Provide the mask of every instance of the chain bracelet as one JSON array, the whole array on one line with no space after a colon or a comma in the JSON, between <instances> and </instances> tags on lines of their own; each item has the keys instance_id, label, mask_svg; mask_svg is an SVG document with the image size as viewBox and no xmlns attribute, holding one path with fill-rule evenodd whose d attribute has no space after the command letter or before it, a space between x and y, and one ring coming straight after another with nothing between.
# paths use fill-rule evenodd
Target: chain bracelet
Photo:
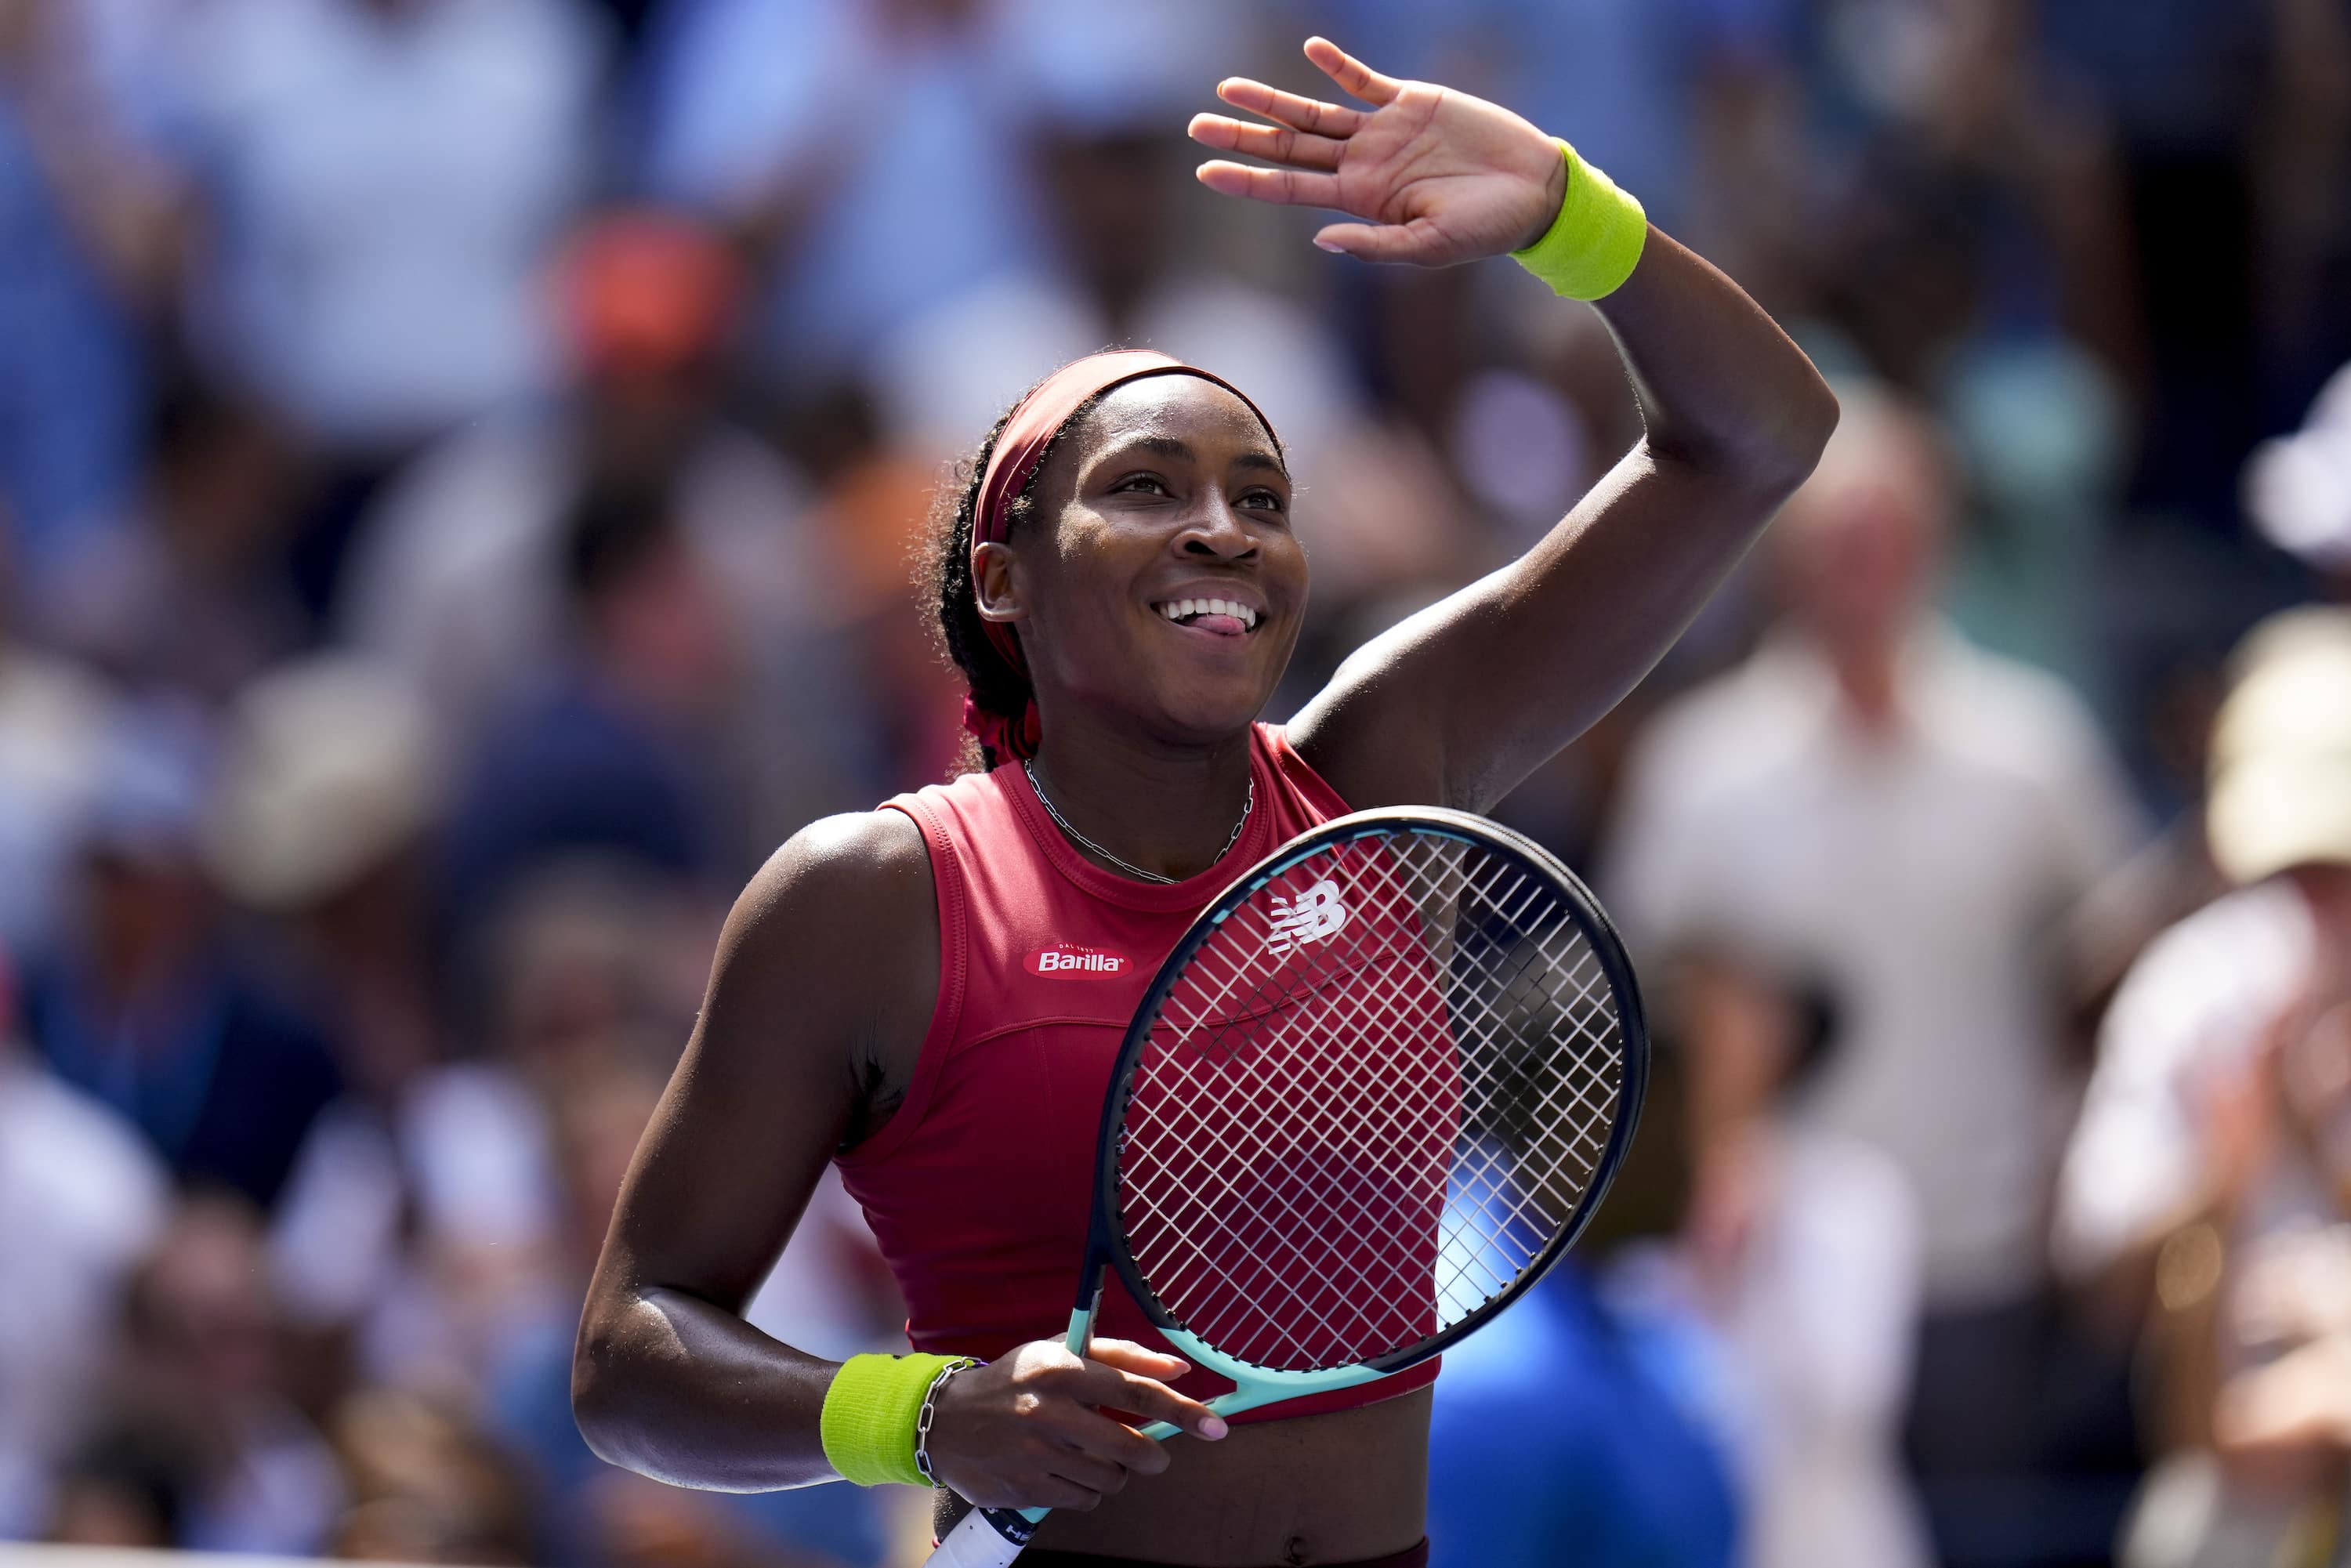
<instances>
[{"instance_id":1,"label":"chain bracelet","mask_svg":"<svg viewBox=\"0 0 2351 1568\"><path fill-rule=\"evenodd\" d=\"M915 1427L914 1458L916 1468L925 1481L935 1486L939 1484L933 1471L927 1451L927 1442L935 1416L937 1398L949 1379L958 1373L984 1364L975 1358L962 1357L950 1362L940 1368L930 1384L919 1410Z\"/></svg>"}]
</instances>

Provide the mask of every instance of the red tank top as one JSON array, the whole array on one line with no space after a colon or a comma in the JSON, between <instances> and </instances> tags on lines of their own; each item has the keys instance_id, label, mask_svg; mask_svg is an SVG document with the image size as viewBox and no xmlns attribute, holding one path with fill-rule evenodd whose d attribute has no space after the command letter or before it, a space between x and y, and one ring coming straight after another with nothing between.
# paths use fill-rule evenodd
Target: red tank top
<instances>
[{"instance_id":1,"label":"red tank top","mask_svg":"<svg viewBox=\"0 0 2351 1568\"><path fill-rule=\"evenodd\" d=\"M1066 1327L1083 1258L1098 1121L1113 1059L1147 983L1194 917L1243 871L1283 842L1349 809L1271 726L1254 726L1249 751L1256 805L1238 841L1207 871L1175 885L1144 884L1093 865L1055 827L1018 764L890 800L923 831L935 882L943 962L934 1015L904 1101L879 1131L837 1161L906 1298L909 1338L919 1351L993 1358L1027 1341L1055 1337ZM1437 1375L1435 1361L1388 1380L1241 1414L1243 1423L1354 1407L1423 1386ZM1109 1281L1095 1332L1167 1349L1114 1275ZM1230 1388L1228 1381L1197 1369L1176 1386L1203 1400Z\"/></svg>"}]
</instances>

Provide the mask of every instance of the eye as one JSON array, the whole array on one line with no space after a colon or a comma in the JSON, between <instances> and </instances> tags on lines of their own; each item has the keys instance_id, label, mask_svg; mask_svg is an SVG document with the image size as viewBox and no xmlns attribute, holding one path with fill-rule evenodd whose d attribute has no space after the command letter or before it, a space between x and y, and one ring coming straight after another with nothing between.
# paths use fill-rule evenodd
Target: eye
<instances>
[{"instance_id":1,"label":"eye","mask_svg":"<svg viewBox=\"0 0 2351 1568\"><path fill-rule=\"evenodd\" d=\"M1164 495L1172 494L1165 481L1156 474L1144 473L1123 477L1112 486L1112 493L1130 492Z\"/></svg>"},{"instance_id":2,"label":"eye","mask_svg":"<svg viewBox=\"0 0 2351 1568\"><path fill-rule=\"evenodd\" d=\"M1286 511L1286 502L1279 493L1269 488L1259 487L1245 493L1240 498L1241 505L1279 513Z\"/></svg>"}]
</instances>

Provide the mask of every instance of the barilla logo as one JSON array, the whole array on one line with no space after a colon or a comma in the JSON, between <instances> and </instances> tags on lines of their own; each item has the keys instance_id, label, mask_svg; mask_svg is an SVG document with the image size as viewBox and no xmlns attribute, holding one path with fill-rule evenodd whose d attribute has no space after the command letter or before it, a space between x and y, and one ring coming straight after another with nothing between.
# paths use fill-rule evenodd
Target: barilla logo
<instances>
[{"instance_id":1,"label":"barilla logo","mask_svg":"<svg viewBox=\"0 0 2351 1568\"><path fill-rule=\"evenodd\" d=\"M1027 966L1030 973L1041 976L1078 975L1115 975L1126 972L1131 967L1131 960L1123 956L1065 943L1030 954Z\"/></svg>"}]
</instances>

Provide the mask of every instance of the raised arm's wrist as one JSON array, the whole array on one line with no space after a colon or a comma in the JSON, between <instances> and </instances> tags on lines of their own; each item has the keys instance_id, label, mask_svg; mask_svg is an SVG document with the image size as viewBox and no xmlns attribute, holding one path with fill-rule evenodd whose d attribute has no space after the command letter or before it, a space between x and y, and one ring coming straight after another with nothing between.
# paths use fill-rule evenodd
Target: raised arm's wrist
<instances>
[{"instance_id":1,"label":"raised arm's wrist","mask_svg":"<svg viewBox=\"0 0 2351 1568\"><path fill-rule=\"evenodd\" d=\"M1631 276L1645 249L1649 226L1640 201L1615 185L1604 172L1585 162L1563 139L1555 142L1561 153L1558 172L1561 196L1551 222L1527 245L1510 253L1513 258L1562 297L1592 301L1610 295Z\"/></svg>"}]
</instances>

